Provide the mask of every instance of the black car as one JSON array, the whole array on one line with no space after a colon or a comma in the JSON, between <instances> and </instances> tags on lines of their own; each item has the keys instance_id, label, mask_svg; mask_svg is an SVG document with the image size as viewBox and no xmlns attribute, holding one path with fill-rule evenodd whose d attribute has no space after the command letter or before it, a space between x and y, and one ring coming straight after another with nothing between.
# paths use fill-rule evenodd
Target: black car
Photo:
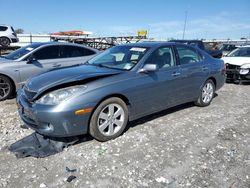
<instances>
[{"instance_id":1,"label":"black car","mask_svg":"<svg viewBox=\"0 0 250 188\"><path fill-rule=\"evenodd\" d=\"M182 43L193 46L200 48L200 49L205 51L213 57L216 58L221 58L222 56L222 50L210 50L206 49L204 44L202 40L172 40L169 42L175 42Z\"/></svg>"}]
</instances>

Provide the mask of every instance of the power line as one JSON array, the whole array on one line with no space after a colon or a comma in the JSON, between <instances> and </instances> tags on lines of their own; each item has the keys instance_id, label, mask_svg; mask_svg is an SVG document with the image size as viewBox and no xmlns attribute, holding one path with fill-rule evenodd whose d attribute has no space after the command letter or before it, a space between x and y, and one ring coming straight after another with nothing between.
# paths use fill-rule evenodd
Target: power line
<instances>
[{"instance_id":1,"label":"power line","mask_svg":"<svg viewBox=\"0 0 250 188\"><path fill-rule=\"evenodd\" d=\"M185 35L186 27L187 17L188 11L185 11L185 20L184 24L183 33L182 39L184 39Z\"/></svg>"}]
</instances>

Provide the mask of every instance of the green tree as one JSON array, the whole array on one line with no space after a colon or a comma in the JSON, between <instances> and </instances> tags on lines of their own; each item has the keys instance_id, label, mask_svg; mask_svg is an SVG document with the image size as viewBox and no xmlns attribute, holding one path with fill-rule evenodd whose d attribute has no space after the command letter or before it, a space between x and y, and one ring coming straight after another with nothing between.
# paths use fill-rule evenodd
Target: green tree
<instances>
[{"instance_id":1,"label":"green tree","mask_svg":"<svg viewBox=\"0 0 250 188\"><path fill-rule=\"evenodd\" d=\"M24 32L24 30L20 28L19 28L14 31L18 34L23 34Z\"/></svg>"}]
</instances>

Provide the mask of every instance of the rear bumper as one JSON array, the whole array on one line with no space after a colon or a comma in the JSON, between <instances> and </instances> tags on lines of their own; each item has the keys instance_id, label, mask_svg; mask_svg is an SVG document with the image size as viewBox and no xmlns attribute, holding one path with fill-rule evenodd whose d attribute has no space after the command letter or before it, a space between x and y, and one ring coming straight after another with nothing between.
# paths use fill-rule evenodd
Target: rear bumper
<instances>
[{"instance_id":1,"label":"rear bumper","mask_svg":"<svg viewBox=\"0 0 250 188\"><path fill-rule=\"evenodd\" d=\"M33 104L29 103L25 97L19 89L17 97L18 112L25 125L39 133L43 135L57 137L67 137L80 135L88 133L88 124L91 113L87 113L82 115L75 115L75 109L68 108L66 109L59 109L55 106L41 105L33 103Z\"/></svg>"},{"instance_id":2,"label":"rear bumper","mask_svg":"<svg viewBox=\"0 0 250 188\"><path fill-rule=\"evenodd\" d=\"M19 41L19 39L17 38L11 38L11 42L14 43L20 42Z\"/></svg>"}]
</instances>

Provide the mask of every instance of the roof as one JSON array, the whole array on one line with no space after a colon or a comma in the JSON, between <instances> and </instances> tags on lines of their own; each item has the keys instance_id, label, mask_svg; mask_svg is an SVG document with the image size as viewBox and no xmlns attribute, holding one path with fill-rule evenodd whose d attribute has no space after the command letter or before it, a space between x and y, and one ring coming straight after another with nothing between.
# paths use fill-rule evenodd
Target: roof
<instances>
[{"instance_id":1,"label":"roof","mask_svg":"<svg viewBox=\"0 0 250 188\"><path fill-rule=\"evenodd\" d=\"M250 47L249 43L248 45L244 45L240 46L242 45L237 45L237 47L242 48L250 48Z\"/></svg>"},{"instance_id":2,"label":"roof","mask_svg":"<svg viewBox=\"0 0 250 188\"><path fill-rule=\"evenodd\" d=\"M8 27L12 27L11 26L3 24L0 24L0 26Z\"/></svg>"},{"instance_id":3,"label":"roof","mask_svg":"<svg viewBox=\"0 0 250 188\"><path fill-rule=\"evenodd\" d=\"M162 42L154 41L150 41L148 42L144 42L132 43L121 45L124 46L129 46L144 47L156 47L164 45L168 45L175 44L174 42Z\"/></svg>"},{"instance_id":4,"label":"roof","mask_svg":"<svg viewBox=\"0 0 250 188\"><path fill-rule=\"evenodd\" d=\"M56 42L53 41L49 42L35 42L31 44L37 44L42 46L43 45L67 45L74 46L72 45L77 46L81 46L81 47L85 45L83 45L74 43L66 42Z\"/></svg>"},{"instance_id":5,"label":"roof","mask_svg":"<svg viewBox=\"0 0 250 188\"><path fill-rule=\"evenodd\" d=\"M36 45L37 47L39 46L43 46L47 45L45 46L56 45L62 45L77 46L82 47L93 50L94 51L98 52L98 50L84 45L80 44L65 42L57 42L51 41L53 42L36 42L29 45Z\"/></svg>"},{"instance_id":6,"label":"roof","mask_svg":"<svg viewBox=\"0 0 250 188\"><path fill-rule=\"evenodd\" d=\"M202 42L202 40L169 40L172 42Z\"/></svg>"}]
</instances>

